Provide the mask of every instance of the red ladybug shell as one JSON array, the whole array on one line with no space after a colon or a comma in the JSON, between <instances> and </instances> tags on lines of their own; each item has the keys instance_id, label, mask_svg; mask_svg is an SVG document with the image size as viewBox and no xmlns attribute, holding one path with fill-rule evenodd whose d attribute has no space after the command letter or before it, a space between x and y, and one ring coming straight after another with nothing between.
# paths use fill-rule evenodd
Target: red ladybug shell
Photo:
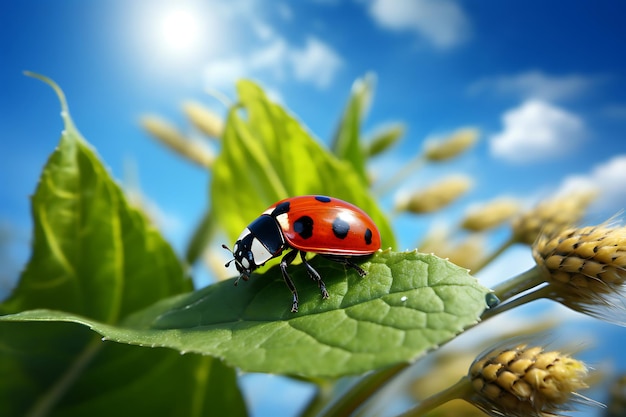
<instances>
[{"instance_id":1,"label":"red ladybug shell","mask_svg":"<svg viewBox=\"0 0 626 417\"><path fill-rule=\"evenodd\" d=\"M354 205L336 198L310 195L289 198L275 203L263 213L276 218L283 232L285 239L290 246L301 251L330 255L359 256L371 254L381 248L381 241L380 234L374 222L363 210Z\"/></svg>"}]
</instances>

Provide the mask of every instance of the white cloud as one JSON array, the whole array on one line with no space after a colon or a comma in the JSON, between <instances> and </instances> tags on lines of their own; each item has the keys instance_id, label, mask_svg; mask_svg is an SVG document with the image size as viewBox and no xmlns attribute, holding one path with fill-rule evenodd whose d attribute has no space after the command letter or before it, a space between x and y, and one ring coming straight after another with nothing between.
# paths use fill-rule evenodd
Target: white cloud
<instances>
[{"instance_id":1,"label":"white cloud","mask_svg":"<svg viewBox=\"0 0 626 417\"><path fill-rule=\"evenodd\" d=\"M213 9L212 17L221 23L219 27L230 28L241 28L237 32L221 37L212 36L213 39L220 39L219 46L212 54L212 58L206 62L203 75L205 86L209 89L232 91L236 81L242 78L254 78L270 86L273 82L298 81L322 88L328 87L333 81L344 63L340 54L330 45L319 38L309 37L301 44L292 43L291 38L285 37L280 24L276 25L277 21L293 23L295 15L289 2L278 2L274 8L262 7L266 3L258 0L234 0L224 7L219 4Z\"/></svg>"},{"instance_id":2,"label":"white cloud","mask_svg":"<svg viewBox=\"0 0 626 417\"><path fill-rule=\"evenodd\" d=\"M493 155L514 162L530 162L538 160L559 157L573 151L583 138L585 129L583 121L577 116L563 109L540 100L527 100L518 107L506 112L503 117L504 130L490 138L490 150Z\"/></svg>"},{"instance_id":3,"label":"white cloud","mask_svg":"<svg viewBox=\"0 0 626 417\"><path fill-rule=\"evenodd\" d=\"M249 68L255 71L262 70L267 70L273 73L276 78L283 79L286 69L287 58L290 52L287 44L282 38L277 38L270 43L252 54L249 60Z\"/></svg>"},{"instance_id":4,"label":"white cloud","mask_svg":"<svg viewBox=\"0 0 626 417\"><path fill-rule=\"evenodd\" d=\"M436 47L444 49L456 46L468 39L470 31L470 21L458 4L451 0L371 0L368 9L371 16L381 27L398 31L408 30L416 32L427 39Z\"/></svg>"},{"instance_id":5,"label":"white cloud","mask_svg":"<svg viewBox=\"0 0 626 417\"><path fill-rule=\"evenodd\" d=\"M249 56L238 55L227 58L213 60L205 66L204 74L205 82L210 88L214 88L220 90L231 89L237 80L241 78L254 75L259 73L268 72L278 79L284 78L289 52L288 46L285 41L280 38L275 38L263 47L256 50Z\"/></svg>"},{"instance_id":6,"label":"white cloud","mask_svg":"<svg viewBox=\"0 0 626 417\"><path fill-rule=\"evenodd\" d=\"M272 39L275 35L273 28L269 25L263 21L256 18L249 19L249 24L251 28L255 34L259 39L267 41Z\"/></svg>"},{"instance_id":7,"label":"white cloud","mask_svg":"<svg viewBox=\"0 0 626 417\"><path fill-rule=\"evenodd\" d=\"M593 206L591 211L598 211L608 216L626 208L626 154L622 154L616 156L605 162L595 166L589 174L583 175L573 175L566 178L563 182L559 190L559 194L566 194L574 191L587 190L595 190L599 192L597 199Z\"/></svg>"},{"instance_id":8,"label":"white cloud","mask_svg":"<svg viewBox=\"0 0 626 417\"><path fill-rule=\"evenodd\" d=\"M221 90L231 89L234 85L236 80L243 77L246 73L246 66L244 60L240 57L233 57L219 60L213 60L206 65L204 69L204 76L205 84L211 88Z\"/></svg>"},{"instance_id":9,"label":"white cloud","mask_svg":"<svg viewBox=\"0 0 626 417\"><path fill-rule=\"evenodd\" d=\"M295 50L291 52L290 57L293 66L295 78L301 81L311 82L321 88L327 87L332 81L336 73L343 65L343 60L331 47L315 38L307 38L306 46L300 50Z\"/></svg>"},{"instance_id":10,"label":"white cloud","mask_svg":"<svg viewBox=\"0 0 626 417\"><path fill-rule=\"evenodd\" d=\"M204 73L206 84L211 88L224 89L232 87L237 79L244 77L250 77L269 74L274 78L281 81L288 77L303 82L312 84L319 88L325 88L329 86L344 63L340 55L327 44L316 38L312 37L308 38L303 48L299 49L290 45L282 38L272 35L272 39L249 55L238 55L219 60L214 60L207 64Z\"/></svg>"},{"instance_id":11,"label":"white cloud","mask_svg":"<svg viewBox=\"0 0 626 417\"><path fill-rule=\"evenodd\" d=\"M492 77L483 79L471 85L469 89L470 93L478 93L487 92L499 95L508 95L520 97L525 99L532 98L541 99L551 101L561 100L573 98L581 95L589 90L601 80L596 77L588 77L580 75L554 76L548 75L540 71L533 70L514 75Z\"/></svg>"}]
</instances>

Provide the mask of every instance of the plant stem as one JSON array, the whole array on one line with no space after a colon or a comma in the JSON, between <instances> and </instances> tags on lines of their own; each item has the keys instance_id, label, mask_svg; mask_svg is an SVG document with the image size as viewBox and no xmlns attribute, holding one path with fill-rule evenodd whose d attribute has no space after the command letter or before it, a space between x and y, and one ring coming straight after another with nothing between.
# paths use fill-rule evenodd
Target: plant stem
<instances>
[{"instance_id":1,"label":"plant stem","mask_svg":"<svg viewBox=\"0 0 626 417\"><path fill-rule=\"evenodd\" d=\"M214 214L210 209L206 209L200 222L196 227L185 251L185 259L191 266L199 259L202 253L206 248L215 234L217 227Z\"/></svg>"},{"instance_id":2,"label":"plant stem","mask_svg":"<svg viewBox=\"0 0 626 417\"><path fill-rule=\"evenodd\" d=\"M322 417L343 417L348 416L356 410L387 382L409 366L411 364L403 363L391 367L376 371L364 377L356 383L343 395L333 404L319 415Z\"/></svg>"},{"instance_id":3,"label":"plant stem","mask_svg":"<svg viewBox=\"0 0 626 417\"><path fill-rule=\"evenodd\" d=\"M467 376L464 376L454 385L434 395L427 398L414 407L398 416L399 417L419 417L449 401L456 399L467 399L473 392L472 386Z\"/></svg>"},{"instance_id":4,"label":"plant stem","mask_svg":"<svg viewBox=\"0 0 626 417\"><path fill-rule=\"evenodd\" d=\"M65 372L44 395L37 400L26 414L27 417L43 417L49 415L53 409L82 374L84 370L91 362L94 357L100 351L104 345L100 337L95 337L87 345Z\"/></svg>"},{"instance_id":5,"label":"plant stem","mask_svg":"<svg viewBox=\"0 0 626 417\"><path fill-rule=\"evenodd\" d=\"M514 236L512 236L507 240L502 245L489 255L480 261L472 270L472 274L475 274L486 266L494 260L515 243L517 242Z\"/></svg>"},{"instance_id":6,"label":"plant stem","mask_svg":"<svg viewBox=\"0 0 626 417\"><path fill-rule=\"evenodd\" d=\"M313 417L318 415L325 405L329 403L332 397L334 390L335 384L326 380L314 381L317 389L314 396L309 402L306 406L304 410L299 414L299 417Z\"/></svg>"},{"instance_id":7,"label":"plant stem","mask_svg":"<svg viewBox=\"0 0 626 417\"><path fill-rule=\"evenodd\" d=\"M534 267L522 273L495 286L493 289L494 294L498 297L501 302L504 302L512 297L522 293L523 292L539 285L545 282L545 278L536 265Z\"/></svg>"},{"instance_id":8,"label":"plant stem","mask_svg":"<svg viewBox=\"0 0 626 417\"><path fill-rule=\"evenodd\" d=\"M379 197L387 194L396 186L402 181L408 177L412 172L420 168L425 162L424 156L420 154L416 157L410 161L399 170L390 178L385 182L379 185L374 187L374 191Z\"/></svg>"},{"instance_id":9,"label":"plant stem","mask_svg":"<svg viewBox=\"0 0 626 417\"><path fill-rule=\"evenodd\" d=\"M535 300L543 298L547 298L551 290L549 286L545 286L534 291L527 293L508 302L502 303L491 309L485 310L481 317L481 322L519 306L523 305Z\"/></svg>"}]
</instances>

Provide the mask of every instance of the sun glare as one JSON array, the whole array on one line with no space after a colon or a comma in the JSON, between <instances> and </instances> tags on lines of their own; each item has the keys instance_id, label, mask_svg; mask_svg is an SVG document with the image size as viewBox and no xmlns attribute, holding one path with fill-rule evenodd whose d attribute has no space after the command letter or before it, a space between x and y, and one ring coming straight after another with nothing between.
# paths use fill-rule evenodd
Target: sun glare
<instances>
[{"instance_id":1,"label":"sun glare","mask_svg":"<svg viewBox=\"0 0 626 417\"><path fill-rule=\"evenodd\" d=\"M225 6L203 0L158 0L151 2L129 2L129 8L123 10L124 18L128 19L129 28L132 32L132 40L127 46L133 62L137 64L144 75L176 77L178 79L201 72L205 65L225 48L226 40L230 41L233 37L227 35L228 27L222 17Z\"/></svg>"},{"instance_id":2,"label":"sun glare","mask_svg":"<svg viewBox=\"0 0 626 417\"><path fill-rule=\"evenodd\" d=\"M193 13L192 9L178 6L178 8L163 10L159 16L157 29L158 33L159 43L158 47L163 49L163 52L170 57L189 57L191 54L198 53L202 42L203 34L202 26L197 13Z\"/></svg>"}]
</instances>

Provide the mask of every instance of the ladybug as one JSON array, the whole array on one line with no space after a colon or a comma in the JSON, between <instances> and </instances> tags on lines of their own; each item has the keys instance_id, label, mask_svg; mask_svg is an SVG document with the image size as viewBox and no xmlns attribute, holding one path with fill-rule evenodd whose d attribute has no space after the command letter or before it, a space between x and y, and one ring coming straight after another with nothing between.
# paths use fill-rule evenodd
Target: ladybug
<instances>
[{"instance_id":1,"label":"ladybug","mask_svg":"<svg viewBox=\"0 0 626 417\"><path fill-rule=\"evenodd\" d=\"M294 284L286 269L299 254L302 261L310 277L318 284L323 299L327 299L329 295L321 276L309 263L306 258L306 252L319 254L330 260L341 263L356 270L360 276L366 275L365 271L353 262L350 258L370 255L381 247L380 233L371 218L361 209L349 203L336 198L316 195L308 195L288 198L275 203L266 210L245 229L234 244L232 251L225 245L221 245L235 257L224 266L228 267L233 261L240 275L235 282L236 286L241 278L248 280L252 272L270 260L279 256L285 251L289 250L281 260L280 267L284 281L293 295L291 312L298 312L298 295Z\"/></svg>"}]
</instances>

